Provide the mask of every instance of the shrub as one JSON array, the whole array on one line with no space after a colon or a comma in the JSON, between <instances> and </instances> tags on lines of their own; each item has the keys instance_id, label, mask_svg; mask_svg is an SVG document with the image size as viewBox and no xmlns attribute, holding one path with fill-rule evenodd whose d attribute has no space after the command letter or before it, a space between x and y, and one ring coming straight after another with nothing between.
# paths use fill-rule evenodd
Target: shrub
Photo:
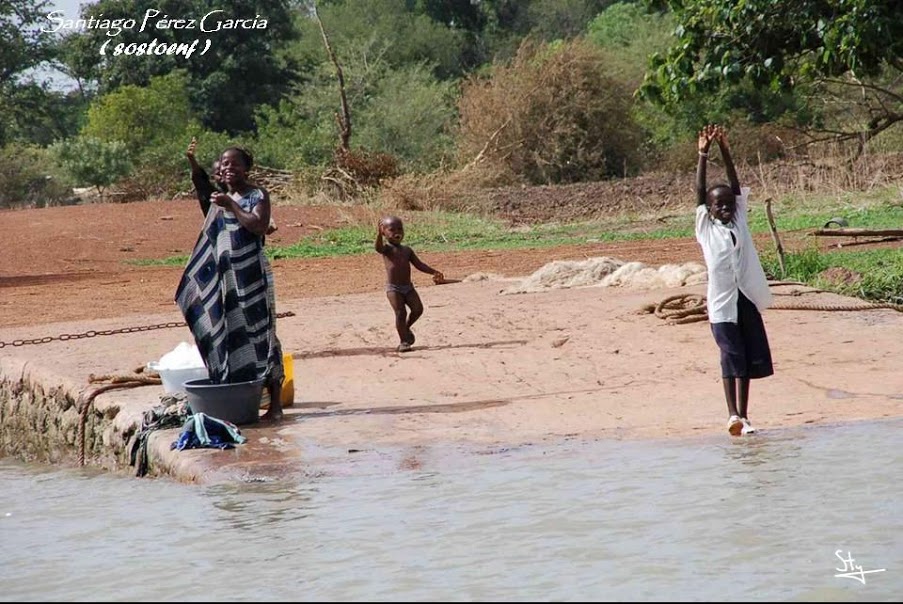
<instances>
[{"instance_id":1,"label":"shrub","mask_svg":"<svg viewBox=\"0 0 903 604\"><path fill-rule=\"evenodd\" d=\"M73 198L71 186L64 174L60 172L49 150L34 146L14 143L0 149L0 179L4 183L0 190L0 208L45 207L65 203Z\"/></svg>"},{"instance_id":2,"label":"shrub","mask_svg":"<svg viewBox=\"0 0 903 604\"><path fill-rule=\"evenodd\" d=\"M603 53L588 42L577 41L547 46L525 40L511 64L495 66L490 78L473 78L465 83L460 105L460 129L458 144L461 162L485 161L496 164L534 184L579 182L635 172L639 166L640 131L631 116L632 96L628 87L606 74Z\"/></svg>"},{"instance_id":3,"label":"shrub","mask_svg":"<svg viewBox=\"0 0 903 604\"><path fill-rule=\"evenodd\" d=\"M171 141L185 138L187 132L200 129L190 109L187 78L183 72L173 72L165 76L151 78L150 84L146 87L127 85L96 99L88 110L87 122L82 131L82 135L107 142L118 141L124 144L135 161L140 164L143 152L166 145Z\"/></svg>"},{"instance_id":4,"label":"shrub","mask_svg":"<svg viewBox=\"0 0 903 604\"><path fill-rule=\"evenodd\" d=\"M58 162L71 177L76 184L96 187L102 198L104 189L129 173L131 169L131 162L125 144L117 141L106 142L90 137L79 137L58 142L51 148Z\"/></svg>"}]
</instances>

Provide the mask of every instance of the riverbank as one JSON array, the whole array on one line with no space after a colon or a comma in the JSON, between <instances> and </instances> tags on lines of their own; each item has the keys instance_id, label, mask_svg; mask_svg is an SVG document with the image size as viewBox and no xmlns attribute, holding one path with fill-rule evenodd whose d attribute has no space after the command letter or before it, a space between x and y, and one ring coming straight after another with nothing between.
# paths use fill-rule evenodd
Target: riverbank
<instances>
[{"instance_id":1,"label":"riverbank","mask_svg":"<svg viewBox=\"0 0 903 604\"><path fill-rule=\"evenodd\" d=\"M341 473L345 464L373 463L382 467L415 467L432 445L456 445L478 454L530 443L551 443L572 439L640 439L726 433L717 351L706 322L673 327L639 309L678 291L703 293L703 286L651 291L593 287L515 295L499 295L509 282L486 280L420 288L427 310L417 329L418 342L414 352L398 355L390 310L382 292L284 301L279 309L296 313L278 324L284 348L295 356L296 402L280 424L243 426L248 443L231 450L170 451L177 429L152 434L149 448L152 473L187 482L264 479L296 475ZM751 417L765 439L770 428L903 416L903 379L898 370L902 314L889 310L843 312L771 310L765 315L775 359L776 376L752 383ZM0 444L6 455L53 463L76 463L78 447L76 400L91 374L126 374L191 337L184 327L7 348L0 357ZM86 462L131 474L128 464L129 442L144 412L160 402L162 386L147 386L98 395L86 424ZM6 329L4 340L179 321L177 312ZM830 294L812 293L792 298L828 304L849 300ZM780 287L780 294L791 294L794 287Z\"/></svg>"}]
</instances>

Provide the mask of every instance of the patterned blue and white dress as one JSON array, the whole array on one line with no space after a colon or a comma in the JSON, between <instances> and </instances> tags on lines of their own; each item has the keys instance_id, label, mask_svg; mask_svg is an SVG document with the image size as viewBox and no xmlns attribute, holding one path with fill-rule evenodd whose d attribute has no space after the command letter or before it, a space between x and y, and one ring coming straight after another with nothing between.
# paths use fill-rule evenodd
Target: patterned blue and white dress
<instances>
[{"instance_id":1,"label":"patterned blue and white dress","mask_svg":"<svg viewBox=\"0 0 903 604\"><path fill-rule=\"evenodd\" d=\"M281 346L276 335L275 297L272 268L264 253L264 239L243 227L235 214L214 204L207 214L205 222L174 297L192 333L213 383L236 383L263 378L282 381L284 375ZM242 208L250 212L264 197L263 191L253 188L239 198L236 193L232 196Z\"/></svg>"}]
</instances>

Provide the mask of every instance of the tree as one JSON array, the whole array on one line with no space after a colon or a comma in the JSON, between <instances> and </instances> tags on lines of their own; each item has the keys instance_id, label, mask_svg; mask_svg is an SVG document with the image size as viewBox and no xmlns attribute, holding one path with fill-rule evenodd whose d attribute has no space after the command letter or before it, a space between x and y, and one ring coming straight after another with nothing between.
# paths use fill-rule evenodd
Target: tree
<instances>
[{"instance_id":1,"label":"tree","mask_svg":"<svg viewBox=\"0 0 903 604\"><path fill-rule=\"evenodd\" d=\"M0 4L0 66L0 139L0 146L21 136L21 131L15 133L14 128L20 118L29 116L37 107L43 114L44 104L35 105L42 87L22 78L29 70L52 58L52 36L45 31L46 15L50 10L50 0L2 0ZM17 102L21 98L30 104L30 111L23 112Z\"/></svg>"},{"instance_id":2,"label":"tree","mask_svg":"<svg viewBox=\"0 0 903 604\"><path fill-rule=\"evenodd\" d=\"M415 65L387 72L377 84L374 94L358 113L359 117L356 138L358 144L364 148L390 154L400 159L405 166L413 169L426 170L437 167L451 150L452 142L449 132L455 117L453 86L450 82L437 81L425 67Z\"/></svg>"},{"instance_id":3,"label":"tree","mask_svg":"<svg viewBox=\"0 0 903 604\"><path fill-rule=\"evenodd\" d=\"M64 46L61 61L82 77L96 78L100 93L109 93L125 85L146 86L152 78L183 68L188 75L191 106L208 129L233 133L254 129L254 110L262 104L277 102L290 87L295 74L294 66L281 51L285 44L296 37L293 0L221 0L213 4L207 0L101 0L82 9L82 18L136 19L135 26L114 36L108 35L109 29L93 28L72 35L78 37ZM189 58L179 54L113 55L117 44L148 44L155 40L160 44L199 42ZM161 28L165 19L195 19L194 28ZM223 27L227 20L246 19L245 26ZM140 31L143 19L146 14L152 15L144 31ZM103 43L109 41L106 54L99 53ZM209 40L209 50L203 52Z\"/></svg>"},{"instance_id":4,"label":"tree","mask_svg":"<svg viewBox=\"0 0 903 604\"><path fill-rule=\"evenodd\" d=\"M413 13L405 0L345 0L331 3L318 2L318 11L332 44L342 63L385 63L394 68L412 64L429 63L436 76L443 79L459 76L463 72L462 53L465 39L460 31L423 14ZM317 65L326 58L319 29L315 19L303 18L298 24L301 33L297 42L292 46L291 55L300 65Z\"/></svg>"},{"instance_id":5,"label":"tree","mask_svg":"<svg viewBox=\"0 0 903 604\"><path fill-rule=\"evenodd\" d=\"M666 0L678 23L675 43L665 55L656 55L641 91L647 98L676 109L682 103L744 85L778 94L794 92L809 102L807 127L813 132L812 141L858 139L860 147L880 132L903 119L903 21L897 0L790 0L779 2L768 0Z\"/></svg>"},{"instance_id":6,"label":"tree","mask_svg":"<svg viewBox=\"0 0 903 604\"><path fill-rule=\"evenodd\" d=\"M650 12L637 2L620 2L609 7L594 17L589 23L586 29L587 39L602 48L608 50L609 64L622 76L637 86L641 83L648 64L649 55L667 50L672 40L671 36L674 26L670 13Z\"/></svg>"},{"instance_id":7,"label":"tree","mask_svg":"<svg viewBox=\"0 0 903 604\"><path fill-rule=\"evenodd\" d=\"M139 159L146 150L169 146L174 140L179 147L185 146L190 139L189 132L200 129L188 102L188 76L181 70L164 76L152 78L148 86L144 87L126 85L115 91L97 98L88 110L87 121L82 133L86 137L106 142L122 142L133 158Z\"/></svg>"},{"instance_id":8,"label":"tree","mask_svg":"<svg viewBox=\"0 0 903 604\"><path fill-rule=\"evenodd\" d=\"M80 137L58 143L52 147L59 163L67 171L77 184L96 186L102 199L104 189L129 173L131 166L126 146L118 141L106 142L90 137Z\"/></svg>"},{"instance_id":9,"label":"tree","mask_svg":"<svg viewBox=\"0 0 903 604\"><path fill-rule=\"evenodd\" d=\"M34 82L25 82L13 86L9 86L0 101L0 143L15 141L46 146L57 140L75 135L81 127L87 104L80 94L54 90L47 85Z\"/></svg>"},{"instance_id":10,"label":"tree","mask_svg":"<svg viewBox=\"0 0 903 604\"><path fill-rule=\"evenodd\" d=\"M46 16L50 11L50 0L5 0L0 3L0 40L4 40L0 47L0 87L10 84L23 72L38 65L51 57L52 39L48 32L43 31L46 27Z\"/></svg>"},{"instance_id":11,"label":"tree","mask_svg":"<svg viewBox=\"0 0 903 604\"><path fill-rule=\"evenodd\" d=\"M462 159L470 165L481 161L501 172L506 171L534 184L566 183L595 180L636 171L639 165L639 129L631 117L632 95L630 90L605 72L605 56L592 44L580 40L552 45L541 45L527 39L510 65L496 64L490 78L473 78L465 84L460 103L460 132L458 143Z\"/></svg>"}]
</instances>

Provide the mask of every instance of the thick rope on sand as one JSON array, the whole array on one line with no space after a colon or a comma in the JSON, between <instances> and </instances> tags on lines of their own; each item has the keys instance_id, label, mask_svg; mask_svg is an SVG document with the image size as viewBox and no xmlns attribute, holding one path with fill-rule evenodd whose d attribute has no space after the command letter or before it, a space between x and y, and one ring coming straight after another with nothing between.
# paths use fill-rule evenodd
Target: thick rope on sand
<instances>
[{"instance_id":1,"label":"thick rope on sand","mask_svg":"<svg viewBox=\"0 0 903 604\"><path fill-rule=\"evenodd\" d=\"M651 313L664 320L671 325L699 322L708 320L705 297L697 294L677 294L666 298L657 304L648 304L641 308L641 313ZM842 304L827 304L804 302L775 303L770 309L780 310L839 312L890 309L903 313L903 305L884 302L874 302L862 301L862 302Z\"/></svg>"}]
</instances>

